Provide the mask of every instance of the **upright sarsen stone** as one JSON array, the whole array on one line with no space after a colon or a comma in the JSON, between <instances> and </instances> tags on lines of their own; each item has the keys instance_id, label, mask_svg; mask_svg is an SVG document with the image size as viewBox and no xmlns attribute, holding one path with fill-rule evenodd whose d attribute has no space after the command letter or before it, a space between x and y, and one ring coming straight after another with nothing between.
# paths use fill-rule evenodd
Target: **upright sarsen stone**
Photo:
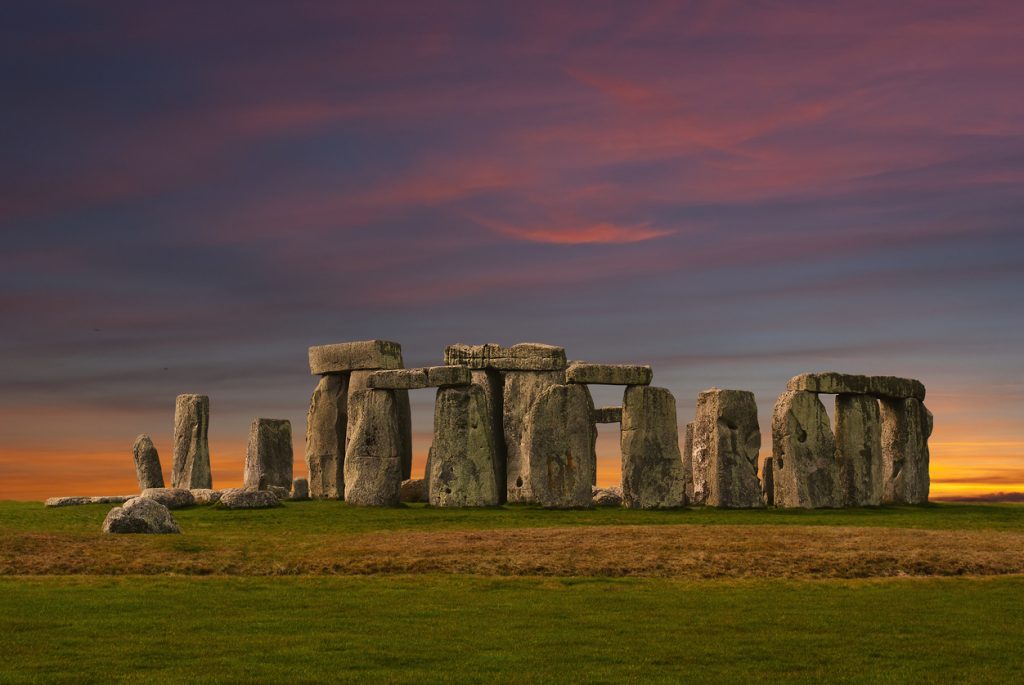
<instances>
[{"instance_id":1,"label":"upright sarsen stone","mask_svg":"<svg viewBox=\"0 0 1024 685\"><path fill-rule=\"evenodd\" d=\"M471 374L471 383L475 386L480 388L483 393L489 416L495 453L495 480L500 503L504 503L507 498L507 490L506 473L507 455L503 425L504 382L500 372L489 369L472 369Z\"/></svg>"},{"instance_id":2,"label":"upright sarsen stone","mask_svg":"<svg viewBox=\"0 0 1024 685\"><path fill-rule=\"evenodd\" d=\"M533 503L537 501L533 494L530 479L530 461L523 445L523 438L530 411L534 403L541 394L549 388L564 383L564 371L508 371L503 374L503 400L502 404L503 418L502 423L507 456L506 465L506 480L507 502L512 503Z\"/></svg>"},{"instance_id":3,"label":"upright sarsen stone","mask_svg":"<svg viewBox=\"0 0 1024 685\"><path fill-rule=\"evenodd\" d=\"M881 400L881 443L884 478L883 491L883 502L897 504L920 504L928 501L930 485L927 439L931 428L931 415L916 398L899 400Z\"/></svg>"},{"instance_id":4,"label":"upright sarsen stone","mask_svg":"<svg viewBox=\"0 0 1024 685\"><path fill-rule=\"evenodd\" d=\"M476 385L460 387L445 387L438 390L435 405L433 441L429 451L427 470L428 500L432 506L447 507L469 507L492 506L499 504L499 492L495 474L496 455L490 414L484 390Z\"/></svg>"},{"instance_id":5,"label":"upright sarsen stone","mask_svg":"<svg viewBox=\"0 0 1024 685\"><path fill-rule=\"evenodd\" d=\"M684 470L679 448L675 398L667 389L649 386L630 386L624 393L621 432L622 480L623 503L626 507L644 509L682 507L686 500Z\"/></svg>"},{"instance_id":6,"label":"upright sarsen stone","mask_svg":"<svg viewBox=\"0 0 1024 685\"><path fill-rule=\"evenodd\" d=\"M174 446L172 476L172 487L188 489L212 489L212 481L208 440L209 408L209 398L203 395L183 394L176 398L174 426Z\"/></svg>"},{"instance_id":7,"label":"upright sarsen stone","mask_svg":"<svg viewBox=\"0 0 1024 685\"><path fill-rule=\"evenodd\" d=\"M290 492L293 484L293 456L291 426L290 421L277 419L257 418L252 421L249 434L247 453L244 470L244 487L251 489L268 489L272 487L284 488L286 492Z\"/></svg>"},{"instance_id":8,"label":"upright sarsen stone","mask_svg":"<svg viewBox=\"0 0 1024 685\"><path fill-rule=\"evenodd\" d=\"M305 457L309 475L309 494L313 499L342 499L344 495L344 453L346 441L348 376L343 374L330 374L322 376L312 395L307 418Z\"/></svg>"},{"instance_id":9,"label":"upright sarsen stone","mask_svg":"<svg viewBox=\"0 0 1024 685\"><path fill-rule=\"evenodd\" d=\"M698 504L695 497L693 463L693 440L695 423L691 421L686 424L684 434L684 446L682 455L683 471L687 504ZM705 504L702 500L699 504ZM706 492L706 485L703 490Z\"/></svg>"},{"instance_id":10,"label":"upright sarsen stone","mask_svg":"<svg viewBox=\"0 0 1024 685\"><path fill-rule=\"evenodd\" d=\"M835 422L836 458L841 476L845 506L876 506L881 504L883 492L883 471L879 403L875 398L867 395L841 394L836 397Z\"/></svg>"},{"instance_id":11,"label":"upright sarsen stone","mask_svg":"<svg viewBox=\"0 0 1024 685\"><path fill-rule=\"evenodd\" d=\"M693 431L692 446L694 456L695 482L700 482L705 490L702 499L706 505L727 508L756 508L764 506L757 470L761 438L754 395L748 391L713 388L699 393Z\"/></svg>"},{"instance_id":12,"label":"upright sarsen stone","mask_svg":"<svg viewBox=\"0 0 1024 685\"><path fill-rule=\"evenodd\" d=\"M540 394L530 408L522 439L523 455L529 464L529 483L533 500L546 507L557 508L588 507L592 505L592 485L595 479L597 430L592 418L594 407L590 392L584 385L573 384L569 385L553 385Z\"/></svg>"},{"instance_id":13,"label":"upright sarsen stone","mask_svg":"<svg viewBox=\"0 0 1024 685\"><path fill-rule=\"evenodd\" d=\"M774 407L772 433L773 446L772 467L774 486L774 505L778 507L793 507L812 508L841 506L844 499L841 479L835 456L835 442L826 410L815 393L803 391L787 391L779 397Z\"/></svg>"},{"instance_id":14,"label":"upright sarsen stone","mask_svg":"<svg viewBox=\"0 0 1024 685\"><path fill-rule=\"evenodd\" d=\"M347 442L344 466L345 500L352 506L397 506L400 501L400 489L402 481L402 448L399 427L399 407L394 394L400 391L369 389L362 389L348 395L348 410Z\"/></svg>"},{"instance_id":15,"label":"upright sarsen stone","mask_svg":"<svg viewBox=\"0 0 1024 685\"><path fill-rule=\"evenodd\" d=\"M143 434L137 437L133 445L133 455L137 478L140 492L148 488L164 488L164 482L158 453L149 435Z\"/></svg>"},{"instance_id":16,"label":"upright sarsen stone","mask_svg":"<svg viewBox=\"0 0 1024 685\"><path fill-rule=\"evenodd\" d=\"M412 442L411 409L408 390L402 389L386 390L391 393L395 403L396 411L396 425L399 437L399 450L403 480L411 478L412 454ZM349 373L348 403L351 403L353 394L368 387L369 378L373 371L359 370Z\"/></svg>"}]
</instances>

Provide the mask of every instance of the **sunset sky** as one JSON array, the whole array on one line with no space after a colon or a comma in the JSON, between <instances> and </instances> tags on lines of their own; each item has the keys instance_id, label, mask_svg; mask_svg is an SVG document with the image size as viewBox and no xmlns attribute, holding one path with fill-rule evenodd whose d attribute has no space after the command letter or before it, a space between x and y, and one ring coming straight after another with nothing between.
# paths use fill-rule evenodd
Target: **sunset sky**
<instances>
[{"instance_id":1,"label":"sunset sky","mask_svg":"<svg viewBox=\"0 0 1024 685\"><path fill-rule=\"evenodd\" d=\"M151 433L169 478L174 396L185 391L210 395L214 486L239 485L249 422L256 416L292 419L298 475L302 475L305 414L315 379L308 374L308 345L379 337L402 343L407 367L440 363L445 344L533 341L564 345L571 359L652 364L656 383L676 393L680 425L691 419L698 391L713 386L753 390L760 408L764 456L770 453L770 407L790 376L826 370L910 376L924 381L937 426L931 442L933 496L1024 490L1024 3L1016 2L429 2L6 2L0 12L3 83L0 173L0 500L134 491L131 445L137 433ZM433 392L412 393L416 457L421 466L430 441ZM617 431L602 425L599 472L603 483L618 481ZM597 389L597 404L619 404L622 389Z\"/></svg>"}]
</instances>

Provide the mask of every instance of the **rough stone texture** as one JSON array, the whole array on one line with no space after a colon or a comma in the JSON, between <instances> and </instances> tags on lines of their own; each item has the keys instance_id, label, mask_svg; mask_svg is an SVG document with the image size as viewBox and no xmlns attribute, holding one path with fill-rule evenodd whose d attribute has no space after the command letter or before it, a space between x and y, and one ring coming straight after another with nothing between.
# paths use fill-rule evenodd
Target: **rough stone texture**
<instances>
[{"instance_id":1,"label":"rough stone texture","mask_svg":"<svg viewBox=\"0 0 1024 685\"><path fill-rule=\"evenodd\" d=\"M558 508L587 507L592 505L592 485L595 479L597 430L592 418L594 407L589 390L583 385L553 385L544 391L531 406L522 439L523 456L529 465L529 483L532 499L545 507Z\"/></svg>"},{"instance_id":2,"label":"rough stone texture","mask_svg":"<svg viewBox=\"0 0 1024 685\"><path fill-rule=\"evenodd\" d=\"M826 410L815 393L802 391L787 391L778 398L773 411L772 439L773 443L772 464L774 491L774 506L812 508L841 506L844 500L841 477L835 457L835 442Z\"/></svg>"},{"instance_id":3,"label":"rough stone texture","mask_svg":"<svg viewBox=\"0 0 1024 685\"><path fill-rule=\"evenodd\" d=\"M683 464L679 448L675 398L667 389L649 386L630 386L624 392L621 439L622 477L623 504L627 507L643 509L681 507L686 503L686 496Z\"/></svg>"},{"instance_id":4,"label":"rough stone texture","mask_svg":"<svg viewBox=\"0 0 1024 685\"><path fill-rule=\"evenodd\" d=\"M766 506L771 507L775 506L774 499L774 487L773 468L772 457L767 457L764 461L762 468L762 492Z\"/></svg>"},{"instance_id":5,"label":"rough stone texture","mask_svg":"<svg viewBox=\"0 0 1024 685\"><path fill-rule=\"evenodd\" d=\"M136 497L125 502L123 506L113 508L108 513L103 523L102 529L104 533L121 534L128 533L167 534L177 534L181 532L179 527L167 507L153 499L144 497Z\"/></svg>"},{"instance_id":6,"label":"rough stone texture","mask_svg":"<svg viewBox=\"0 0 1024 685\"><path fill-rule=\"evenodd\" d=\"M379 340L370 340L323 345L310 347L308 353L310 370L313 375L319 375L331 373L341 373L356 370L391 369L401 369L403 365L401 345L394 342Z\"/></svg>"},{"instance_id":7,"label":"rough stone texture","mask_svg":"<svg viewBox=\"0 0 1024 685\"><path fill-rule=\"evenodd\" d=\"M422 503L427 502L427 485L425 479L408 479L401 482L400 493L400 501L404 503Z\"/></svg>"},{"instance_id":8,"label":"rough stone texture","mask_svg":"<svg viewBox=\"0 0 1024 685\"><path fill-rule=\"evenodd\" d=\"M140 491L149 488L161 488L165 485L157 450L154 445L149 435L141 434L136 439L133 445L133 454L136 473Z\"/></svg>"},{"instance_id":9,"label":"rough stone texture","mask_svg":"<svg viewBox=\"0 0 1024 685\"><path fill-rule=\"evenodd\" d=\"M275 493L269 490L256 490L244 488L236 488L223 491L222 495L218 503L218 507L230 509L262 509L280 506L280 499Z\"/></svg>"},{"instance_id":10,"label":"rough stone texture","mask_svg":"<svg viewBox=\"0 0 1024 685\"><path fill-rule=\"evenodd\" d=\"M139 495L123 495L119 496L98 496L90 497L89 499L91 504L121 504L138 496Z\"/></svg>"},{"instance_id":11,"label":"rough stone texture","mask_svg":"<svg viewBox=\"0 0 1024 685\"><path fill-rule=\"evenodd\" d=\"M653 377L653 372L650 366L634 365L596 364L574 361L566 368L566 382L573 383L611 385L649 385Z\"/></svg>"},{"instance_id":12,"label":"rough stone texture","mask_svg":"<svg viewBox=\"0 0 1024 685\"><path fill-rule=\"evenodd\" d=\"M846 506L876 506L881 504L883 492L883 471L881 441L880 413L878 400L868 395L841 394L836 397L835 423L836 457L842 480L842 487L845 499L842 503Z\"/></svg>"},{"instance_id":13,"label":"rough stone texture","mask_svg":"<svg viewBox=\"0 0 1024 685\"><path fill-rule=\"evenodd\" d=\"M923 401L925 397L925 386L918 380L886 376L869 376L832 372L802 374L792 378L787 385L787 390L812 392L822 394L864 394L878 397L895 399L912 398Z\"/></svg>"},{"instance_id":14,"label":"rough stone texture","mask_svg":"<svg viewBox=\"0 0 1024 685\"><path fill-rule=\"evenodd\" d=\"M43 503L47 507L57 507L83 505L92 503L92 497L74 496L68 496L66 497L55 497L49 498Z\"/></svg>"},{"instance_id":15,"label":"rough stone texture","mask_svg":"<svg viewBox=\"0 0 1024 685\"><path fill-rule=\"evenodd\" d=\"M189 489L179 488L150 488L145 490L141 493L141 497L150 498L171 509L175 509L194 505L196 502L193 494Z\"/></svg>"},{"instance_id":16,"label":"rough stone texture","mask_svg":"<svg viewBox=\"0 0 1024 685\"><path fill-rule=\"evenodd\" d=\"M490 369L506 371L541 371L564 370L567 364L565 348L537 343L520 343L507 348L494 343L480 345L457 344L448 346L445 351L444 360L446 365L460 365L475 369Z\"/></svg>"},{"instance_id":17,"label":"rough stone texture","mask_svg":"<svg viewBox=\"0 0 1024 685\"><path fill-rule=\"evenodd\" d=\"M413 369L398 369L377 371L368 375L366 379L366 387L376 389L419 389L428 387L428 379L426 371L420 367Z\"/></svg>"},{"instance_id":18,"label":"rough stone texture","mask_svg":"<svg viewBox=\"0 0 1024 685\"><path fill-rule=\"evenodd\" d=\"M215 504L220 500L222 493L220 490L206 489L193 489L189 491L193 495L194 503L198 505L206 505Z\"/></svg>"},{"instance_id":19,"label":"rough stone texture","mask_svg":"<svg viewBox=\"0 0 1024 685\"><path fill-rule=\"evenodd\" d=\"M400 487L402 480L402 444L399 426L399 404L395 396L400 391L365 389L356 391L349 396L347 435L348 439L344 465L345 499L352 506L397 506L400 501Z\"/></svg>"},{"instance_id":20,"label":"rough stone texture","mask_svg":"<svg viewBox=\"0 0 1024 685\"><path fill-rule=\"evenodd\" d=\"M699 393L692 437L694 483L700 483L701 491L694 487L694 497L706 505L724 508L758 508L764 505L757 469L761 438L754 395L748 391L712 388Z\"/></svg>"},{"instance_id":21,"label":"rough stone texture","mask_svg":"<svg viewBox=\"0 0 1024 685\"><path fill-rule=\"evenodd\" d=\"M397 419L397 426L399 433L399 450L401 459L402 475L403 480L411 477L412 455L412 441L411 410L408 390L390 390L396 403ZM359 390L368 389L367 381L369 376L372 372L366 371L353 371L349 377L348 403L352 403L352 395Z\"/></svg>"},{"instance_id":22,"label":"rough stone texture","mask_svg":"<svg viewBox=\"0 0 1024 685\"><path fill-rule=\"evenodd\" d=\"M611 406L607 407L595 408L592 419L594 423L603 424L621 423L622 413L622 406Z\"/></svg>"},{"instance_id":23,"label":"rough stone texture","mask_svg":"<svg viewBox=\"0 0 1024 685\"><path fill-rule=\"evenodd\" d=\"M296 478L293 481L290 499L295 500L307 500L310 498L309 489L309 484L307 478Z\"/></svg>"},{"instance_id":24,"label":"rough stone texture","mask_svg":"<svg viewBox=\"0 0 1024 685\"><path fill-rule=\"evenodd\" d=\"M427 468L428 501L432 506L447 507L473 507L498 505L500 499L495 474L496 458L491 418L484 389L471 385L464 387L446 387L438 390L435 405L433 441L429 452Z\"/></svg>"},{"instance_id":25,"label":"rough stone texture","mask_svg":"<svg viewBox=\"0 0 1024 685\"><path fill-rule=\"evenodd\" d=\"M595 486L592 489L592 504L596 507L617 507L622 505L622 489L619 487L600 488Z\"/></svg>"},{"instance_id":26,"label":"rough stone texture","mask_svg":"<svg viewBox=\"0 0 1024 685\"><path fill-rule=\"evenodd\" d=\"M244 469L244 488L266 489L272 486L284 488L287 493L291 489L293 477L293 455L291 425L289 420L262 418L255 418L250 427L247 452Z\"/></svg>"},{"instance_id":27,"label":"rough stone texture","mask_svg":"<svg viewBox=\"0 0 1024 685\"><path fill-rule=\"evenodd\" d=\"M535 503L530 484L530 463L523 451L523 436L530 410L539 395L552 386L564 382L564 371L535 372L531 371L510 371L503 374L502 424L506 451L506 493L508 503Z\"/></svg>"},{"instance_id":28,"label":"rough stone texture","mask_svg":"<svg viewBox=\"0 0 1024 685\"><path fill-rule=\"evenodd\" d=\"M344 482L343 467L346 438L347 416L348 374L330 374L322 377L312 395L307 416L305 459L308 468L310 496L319 499L339 499L344 497Z\"/></svg>"},{"instance_id":29,"label":"rough stone texture","mask_svg":"<svg viewBox=\"0 0 1024 685\"><path fill-rule=\"evenodd\" d=\"M881 400L881 443L883 470L883 502L897 504L918 504L927 502L930 488L928 438L933 419L929 413L917 399Z\"/></svg>"},{"instance_id":30,"label":"rough stone texture","mask_svg":"<svg viewBox=\"0 0 1024 685\"><path fill-rule=\"evenodd\" d=\"M174 446L171 485L175 488L212 488L208 439L209 411L209 398L203 395L183 394L176 398L174 426Z\"/></svg>"},{"instance_id":31,"label":"rough stone texture","mask_svg":"<svg viewBox=\"0 0 1024 685\"><path fill-rule=\"evenodd\" d=\"M453 365L451 366L440 366L428 367L425 369L427 376L429 387L465 386L471 385L473 376L472 370L467 367L459 365Z\"/></svg>"},{"instance_id":32,"label":"rough stone texture","mask_svg":"<svg viewBox=\"0 0 1024 685\"><path fill-rule=\"evenodd\" d=\"M506 476L507 454L503 424L504 381L501 372L487 369L476 369L471 371L471 383L483 390L491 421L495 451L495 478L500 503L504 503L507 498L507 483Z\"/></svg>"},{"instance_id":33,"label":"rough stone texture","mask_svg":"<svg viewBox=\"0 0 1024 685\"><path fill-rule=\"evenodd\" d=\"M695 491L693 465L693 444L694 422L688 422L685 427L684 447L682 455L683 473L683 477L685 485L686 501L687 504L698 504L695 501ZM704 487L702 492L706 492L708 488Z\"/></svg>"}]
</instances>

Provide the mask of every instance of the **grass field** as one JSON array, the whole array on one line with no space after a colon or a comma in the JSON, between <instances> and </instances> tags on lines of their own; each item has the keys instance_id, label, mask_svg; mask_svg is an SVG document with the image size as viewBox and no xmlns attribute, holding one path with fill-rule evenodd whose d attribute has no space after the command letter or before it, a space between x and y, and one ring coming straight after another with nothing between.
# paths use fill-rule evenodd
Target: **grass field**
<instances>
[{"instance_id":1,"label":"grass field","mask_svg":"<svg viewBox=\"0 0 1024 685\"><path fill-rule=\"evenodd\" d=\"M612 510L555 512L523 507L459 511L410 507L394 510L355 509L336 502L293 503L273 511L236 512L200 507L176 511L182 536L103 536L98 530L109 504L47 510L37 503L1 502L0 507L0 682L823 682L1019 682L1024 680L1024 505L956 505L815 512L690 510L663 512Z\"/></svg>"}]
</instances>

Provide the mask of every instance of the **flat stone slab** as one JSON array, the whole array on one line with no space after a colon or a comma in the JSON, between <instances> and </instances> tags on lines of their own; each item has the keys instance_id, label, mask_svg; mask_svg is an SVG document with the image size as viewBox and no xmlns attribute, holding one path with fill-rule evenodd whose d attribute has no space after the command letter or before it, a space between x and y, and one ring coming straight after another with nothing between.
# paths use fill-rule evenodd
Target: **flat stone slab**
<instances>
[{"instance_id":1,"label":"flat stone slab","mask_svg":"<svg viewBox=\"0 0 1024 685\"><path fill-rule=\"evenodd\" d=\"M459 365L446 365L442 366L427 367L425 370L427 375L428 387L444 387L467 386L472 384L472 372L470 368Z\"/></svg>"},{"instance_id":2,"label":"flat stone slab","mask_svg":"<svg viewBox=\"0 0 1024 685\"><path fill-rule=\"evenodd\" d=\"M368 388L377 389L402 389L406 390L438 387L469 386L472 382L472 370L465 366L436 366L430 367L407 369L383 370L374 372L368 375L366 382Z\"/></svg>"},{"instance_id":3,"label":"flat stone slab","mask_svg":"<svg viewBox=\"0 0 1024 685\"><path fill-rule=\"evenodd\" d=\"M121 504L138 495L125 495L123 496L79 496L57 497L49 498L43 503L47 507L57 507L72 506L90 504Z\"/></svg>"},{"instance_id":4,"label":"flat stone slab","mask_svg":"<svg viewBox=\"0 0 1024 685\"><path fill-rule=\"evenodd\" d=\"M190 491L193 496L196 505L207 505L216 504L220 499L223 491L212 489L192 489Z\"/></svg>"},{"instance_id":5,"label":"flat stone slab","mask_svg":"<svg viewBox=\"0 0 1024 685\"><path fill-rule=\"evenodd\" d=\"M848 374L832 372L802 374L794 377L787 383L787 391L804 391L822 394L856 394L869 395L881 398L892 398L899 399L912 398L923 402L925 395L925 386L919 380L887 376L872 376Z\"/></svg>"},{"instance_id":6,"label":"flat stone slab","mask_svg":"<svg viewBox=\"0 0 1024 685\"><path fill-rule=\"evenodd\" d=\"M649 385L653 378L653 372L650 366L640 365L596 364L575 361L568 365L566 372L566 382L571 383L608 385Z\"/></svg>"},{"instance_id":7,"label":"flat stone slab","mask_svg":"<svg viewBox=\"0 0 1024 685\"><path fill-rule=\"evenodd\" d=\"M593 411L592 419L594 423L602 424L621 423L622 417L622 406L609 406L597 408Z\"/></svg>"},{"instance_id":8,"label":"flat stone slab","mask_svg":"<svg viewBox=\"0 0 1024 685\"><path fill-rule=\"evenodd\" d=\"M146 497L153 499L171 509L195 505L195 497L189 489L179 488L148 488L141 493L141 497Z\"/></svg>"},{"instance_id":9,"label":"flat stone slab","mask_svg":"<svg viewBox=\"0 0 1024 685\"><path fill-rule=\"evenodd\" d=\"M342 373L354 370L398 369L403 367L401 345L395 342L379 340L337 343L310 347L308 351L309 364L312 375L320 375L330 373Z\"/></svg>"},{"instance_id":10,"label":"flat stone slab","mask_svg":"<svg viewBox=\"0 0 1024 685\"><path fill-rule=\"evenodd\" d=\"M507 371L541 371L564 370L568 364L564 348L540 343L518 343L507 348L495 343L479 345L455 344L445 348L444 360L446 365L457 365L466 366L472 369L491 369Z\"/></svg>"},{"instance_id":11,"label":"flat stone slab","mask_svg":"<svg viewBox=\"0 0 1024 685\"><path fill-rule=\"evenodd\" d=\"M218 507L230 509L262 509L280 506L279 497L269 490L254 490L242 488L224 490L222 496L218 503Z\"/></svg>"}]
</instances>

